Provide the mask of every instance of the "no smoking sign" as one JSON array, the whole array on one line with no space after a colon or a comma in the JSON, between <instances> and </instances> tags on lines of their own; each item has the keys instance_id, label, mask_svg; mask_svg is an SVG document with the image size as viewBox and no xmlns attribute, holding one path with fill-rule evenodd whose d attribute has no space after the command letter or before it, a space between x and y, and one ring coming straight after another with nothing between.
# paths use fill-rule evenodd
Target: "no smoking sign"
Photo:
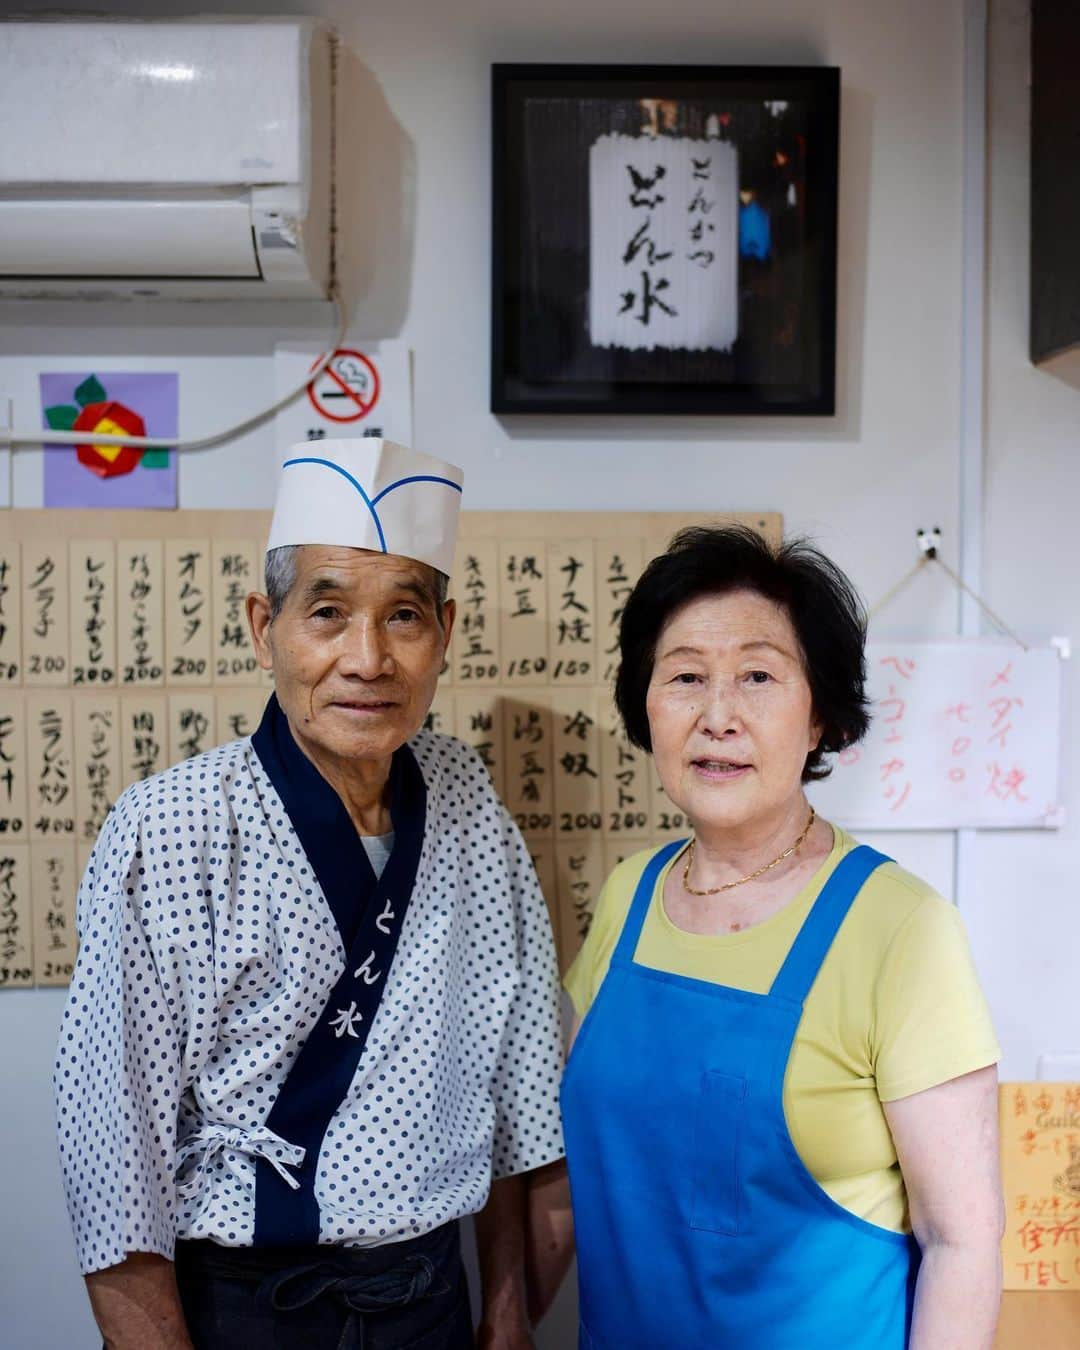
<instances>
[{"instance_id":1,"label":"no smoking sign","mask_svg":"<svg viewBox=\"0 0 1080 1350\"><path fill-rule=\"evenodd\" d=\"M351 349L338 349L319 376L308 388L308 397L315 410L323 417L335 423L344 424L358 422L367 416L377 404L381 387L379 374L375 365L364 353Z\"/></svg>"},{"instance_id":2,"label":"no smoking sign","mask_svg":"<svg viewBox=\"0 0 1080 1350\"><path fill-rule=\"evenodd\" d=\"M287 402L275 416L275 444L283 461L297 444L328 438L379 437L404 445L412 445L412 376L411 355L407 344L397 338L379 341L347 338L332 356L330 363L306 388L306 393ZM320 363L320 347L314 342L284 342L275 347L275 388L281 400L312 376L313 368Z\"/></svg>"}]
</instances>

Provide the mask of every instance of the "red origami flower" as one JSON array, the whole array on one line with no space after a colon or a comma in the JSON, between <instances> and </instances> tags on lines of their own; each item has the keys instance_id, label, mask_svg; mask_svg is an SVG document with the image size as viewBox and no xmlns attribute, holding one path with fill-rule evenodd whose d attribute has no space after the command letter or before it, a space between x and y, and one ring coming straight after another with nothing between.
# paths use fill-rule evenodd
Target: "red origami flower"
<instances>
[{"instance_id":1,"label":"red origami flower","mask_svg":"<svg viewBox=\"0 0 1080 1350\"><path fill-rule=\"evenodd\" d=\"M89 375L74 391L75 404L55 405L44 410L47 423L51 429L95 432L105 435L129 435L142 437L146 435L145 423L140 415L118 401L108 399L106 391L95 375ZM168 466L168 451L153 450L147 451L136 447L91 444L76 446L78 462L103 479L130 473L141 462L145 468L163 468Z\"/></svg>"},{"instance_id":2,"label":"red origami flower","mask_svg":"<svg viewBox=\"0 0 1080 1350\"><path fill-rule=\"evenodd\" d=\"M73 426L73 430L115 435L127 434L141 437L146 435L145 424L141 416L118 401L91 403L82 408ZM77 447L77 456L80 463L103 479L131 472L139 463L142 453L141 449L128 446L82 444Z\"/></svg>"}]
</instances>

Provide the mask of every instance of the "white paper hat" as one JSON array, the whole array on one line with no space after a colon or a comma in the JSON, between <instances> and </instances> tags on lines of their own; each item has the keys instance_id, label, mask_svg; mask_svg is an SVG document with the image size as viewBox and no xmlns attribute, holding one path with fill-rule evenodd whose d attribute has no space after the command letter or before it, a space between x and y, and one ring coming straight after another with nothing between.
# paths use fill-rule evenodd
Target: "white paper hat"
<instances>
[{"instance_id":1,"label":"white paper hat","mask_svg":"<svg viewBox=\"0 0 1080 1350\"><path fill-rule=\"evenodd\" d=\"M398 555L425 562L447 575L451 573L464 474L458 467L378 437L305 441L291 448L281 468L268 548L309 544L345 546Z\"/></svg>"}]
</instances>

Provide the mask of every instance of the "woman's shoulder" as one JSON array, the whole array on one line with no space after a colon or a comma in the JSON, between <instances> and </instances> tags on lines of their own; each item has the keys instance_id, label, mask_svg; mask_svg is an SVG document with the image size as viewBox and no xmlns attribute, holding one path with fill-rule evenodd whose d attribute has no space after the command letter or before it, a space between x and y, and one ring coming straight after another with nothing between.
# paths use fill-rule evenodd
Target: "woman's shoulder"
<instances>
[{"instance_id":1,"label":"woman's shoulder","mask_svg":"<svg viewBox=\"0 0 1080 1350\"><path fill-rule=\"evenodd\" d=\"M588 933L572 964L564 982L579 1015L584 1015L603 979L609 961L625 922L638 884L649 862L669 846L661 845L639 849L619 860L607 877L598 897Z\"/></svg>"},{"instance_id":2,"label":"woman's shoulder","mask_svg":"<svg viewBox=\"0 0 1080 1350\"><path fill-rule=\"evenodd\" d=\"M955 931L962 928L956 908L927 881L889 857L871 873L861 890L850 916L864 938L873 936L876 945L887 948L902 932L931 942L942 930ZM843 857L860 845L858 840L838 829Z\"/></svg>"},{"instance_id":3,"label":"woman's shoulder","mask_svg":"<svg viewBox=\"0 0 1080 1350\"><path fill-rule=\"evenodd\" d=\"M916 1093L998 1061L1000 1051L959 911L922 878L891 860L873 871L853 906L837 940L838 960L834 969L847 988L862 993L861 1000L849 999L847 1006L869 1009L869 1050L878 1096L885 1103Z\"/></svg>"},{"instance_id":4,"label":"woman's shoulder","mask_svg":"<svg viewBox=\"0 0 1080 1350\"><path fill-rule=\"evenodd\" d=\"M838 934L829 968L834 991L844 991L832 1005L856 1017L858 1037L866 1039L879 1099L889 1101L918 1092L996 1061L1000 1054L959 911L922 878L891 860L878 867L866 881Z\"/></svg>"}]
</instances>

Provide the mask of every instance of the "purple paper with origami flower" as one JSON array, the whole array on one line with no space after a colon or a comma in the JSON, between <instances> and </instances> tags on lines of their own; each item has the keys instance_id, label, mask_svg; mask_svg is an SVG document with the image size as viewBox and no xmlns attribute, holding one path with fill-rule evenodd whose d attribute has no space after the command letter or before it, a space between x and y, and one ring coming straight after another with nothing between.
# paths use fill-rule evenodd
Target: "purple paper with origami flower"
<instances>
[{"instance_id":1,"label":"purple paper with origami flower","mask_svg":"<svg viewBox=\"0 0 1080 1350\"><path fill-rule=\"evenodd\" d=\"M58 429L73 428L77 416L96 404L119 405L102 429L128 430L123 413L135 414L144 423L146 436L175 437L178 433L178 377L177 373L94 371L74 373L44 373L39 376L43 426ZM142 452L138 463L129 471L107 476L80 463L74 448L51 446L44 450L44 506L49 507L154 508L173 509L177 506L177 474L175 450Z\"/></svg>"}]
</instances>

